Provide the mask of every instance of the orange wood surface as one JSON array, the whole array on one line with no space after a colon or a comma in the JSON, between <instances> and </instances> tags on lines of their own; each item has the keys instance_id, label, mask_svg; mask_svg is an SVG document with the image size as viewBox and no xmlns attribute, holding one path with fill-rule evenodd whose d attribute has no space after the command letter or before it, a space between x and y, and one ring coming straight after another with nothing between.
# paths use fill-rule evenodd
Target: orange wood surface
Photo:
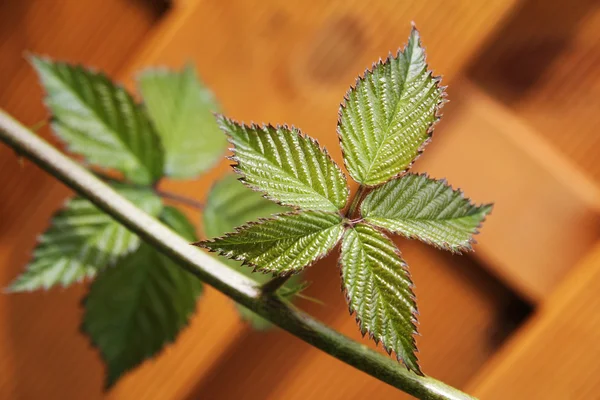
<instances>
[{"instance_id":1,"label":"orange wood surface","mask_svg":"<svg viewBox=\"0 0 600 400\"><path fill-rule=\"evenodd\" d=\"M477 239L479 245L475 254L489 267L532 302L539 302L552 291L569 269L578 263L600 236L600 191L597 185L521 120L500 104L469 83L460 86L448 119L438 133L428 152L416 164L417 169L427 171L436 178L446 177L451 184L461 188L479 202L495 201L494 210Z\"/></svg>"},{"instance_id":2,"label":"orange wood surface","mask_svg":"<svg viewBox=\"0 0 600 400\"><path fill-rule=\"evenodd\" d=\"M581 345L598 336L593 311L596 273L584 267L569 275L598 239L598 194L596 185L560 154L560 150L588 174L598 162L585 146L595 146L594 133L583 122L597 117L595 110L573 104L576 92L595 97L595 83L586 89L566 72L574 68L583 77L592 67L597 48L589 45L598 25L595 9L584 1L571 8L579 17L564 23L560 32L585 48L574 53L564 52L547 72L533 89L510 98L483 85L499 102L459 79L465 65L483 62L477 52L495 30L512 23L517 12L528 12L532 0L515 9L516 0L472 1L309 1L299 4L281 1L179 1L162 19L141 1L19 2L1 4L1 31L0 104L29 125L44 117L39 88L32 73L19 56L26 49L101 67L133 88L132 73L147 64L178 67L192 60L203 78L221 100L227 113L240 120L293 123L321 141L338 161L342 161L335 132L338 105L349 83L374 60L405 43L412 19L420 29L436 73L444 75L452 101L431 145L416 166L438 177L444 176L479 202L495 200L497 207L480 235L475 259L447 255L413 242L399 241L416 280L421 316L420 358L426 372L462 388L510 334L516 320L504 318L504 311L518 301L511 292L480 269L487 267L530 301L542 304L542 310L482 373L471 388L483 398L537 398L534 390L553 374L551 353L540 355L558 340L564 345L563 381L558 378L542 398L594 398L597 349L591 342L587 353ZM86 290L82 286L60 291L0 297L0 371L0 398L120 399L217 398L395 398L399 393L280 331L257 334L240 322L229 300L209 288L192 323L175 344L125 378L108 394L102 394L102 366L97 353L78 331L81 314L79 300ZM3 146L0 150L0 283L4 287L25 264L36 237L68 191L26 162L23 168ZM326 301L324 306L302 302L302 307L342 332L358 339L358 331L343 302L335 263L330 257L308 272L314 283L308 294ZM203 200L209 183L228 168L225 163L205 177L195 182L164 182L166 188ZM559 135L572 120L582 140L572 142ZM558 318L572 308L589 318L572 316L574 329ZM557 88L563 90L553 105L542 100ZM570 275L568 290L558 282ZM471 73L478 85L487 78ZM590 306L575 298L578 290Z\"/></svg>"},{"instance_id":3,"label":"orange wood surface","mask_svg":"<svg viewBox=\"0 0 600 400\"><path fill-rule=\"evenodd\" d=\"M600 241L582 262L561 284L545 302L536 314L510 341L479 374L469 386L471 392L482 399L490 400L499 399L596 399L600 393L600 365L598 361L600 357L600 315L597 311L600 307Z\"/></svg>"},{"instance_id":4,"label":"orange wood surface","mask_svg":"<svg viewBox=\"0 0 600 400\"><path fill-rule=\"evenodd\" d=\"M41 101L41 91L33 71L24 58L24 51L51 55L56 58L96 65L114 76L160 16L158 10L140 1L111 0L51 1L0 1L0 105L26 124L34 124L46 118L47 114ZM91 351L89 343L78 331L81 315L79 304L85 290L81 285L67 290L54 290L50 292L18 295L0 294L0 399L35 399L46 398L79 399L90 393L100 393L103 371L95 352ZM0 145L0 285L3 289L23 268L35 243L36 237L47 226L49 217L62 203L69 191L27 161L20 164L8 148ZM49 138L48 130L42 130L42 136Z\"/></svg>"},{"instance_id":5,"label":"orange wood surface","mask_svg":"<svg viewBox=\"0 0 600 400\"><path fill-rule=\"evenodd\" d=\"M558 1L529 0L517 9L504 28L497 31L497 38L473 64L471 70L477 84L504 103L517 115L528 122L539 134L588 173L596 182L600 184L600 161L597 156L600 152L600 138L597 127L600 123L600 115L598 111L598 101L600 95L600 4L597 0Z\"/></svg>"}]
</instances>

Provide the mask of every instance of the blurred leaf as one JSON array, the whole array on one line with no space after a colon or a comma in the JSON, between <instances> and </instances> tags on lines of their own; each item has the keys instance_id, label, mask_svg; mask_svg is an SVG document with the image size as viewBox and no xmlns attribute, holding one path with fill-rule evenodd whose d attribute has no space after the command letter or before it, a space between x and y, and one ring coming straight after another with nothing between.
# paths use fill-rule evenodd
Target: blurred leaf
<instances>
[{"instance_id":1,"label":"blurred leaf","mask_svg":"<svg viewBox=\"0 0 600 400\"><path fill-rule=\"evenodd\" d=\"M112 83L110 79L103 74L80 67L33 56L31 60L47 93L46 103L52 114L52 127L59 137L64 140L72 152L83 155L89 163L102 167L116 169L124 173L127 178L138 184L150 184L156 181L162 176L163 164L163 155L159 139L148 119L143 111L123 88Z\"/></svg>"},{"instance_id":2,"label":"blurred leaf","mask_svg":"<svg viewBox=\"0 0 600 400\"><path fill-rule=\"evenodd\" d=\"M203 228L204 232L207 237L217 237L233 231L237 227L251 221L272 216L272 215L291 211L289 208L281 206L266 199L259 193L250 189L245 186L238 180L236 175L228 174L214 184L208 195L203 216Z\"/></svg>"},{"instance_id":3,"label":"blurred leaf","mask_svg":"<svg viewBox=\"0 0 600 400\"><path fill-rule=\"evenodd\" d=\"M434 78L427 69L424 50L421 45L417 30L413 29L406 47L394 57L390 54L389 58L373 66L372 70L366 72L348 92L340 109L338 128L346 166L351 176L359 183L369 186L377 185L392 179L407 170L429 140L433 125L437 118L436 114L442 103L443 89L439 85L440 78Z\"/></svg>"},{"instance_id":4,"label":"blurred leaf","mask_svg":"<svg viewBox=\"0 0 600 400\"><path fill-rule=\"evenodd\" d=\"M182 237L191 242L198 240L196 233L196 229L194 226L184 214L176 208L171 206L165 206L161 213L160 218L164 223L172 228L175 232L179 233Z\"/></svg>"},{"instance_id":5,"label":"blurred leaf","mask_svg":"<svg viewBox=\"0 0 600 400\"><path fill-rule=\"evenodd\" d=\"M8 290L13 292L32 291L38 289L48 289L56 285L67 286L93 276L100 270L113 263L121 256L138 248L140 241L138 237L118 222L85 199L77 197L69 201L63 209L56 213L47 231L40 236L38 245L34 251L32 260L21 275L12 283ZM162 206L160 199L153 194L151 190L127 188L117 185L116 190L150 215L156 216L160 213Z\"/></svg>"},{"instance_id":6,"label":"blurred leaf","mask_svg":"<svg viewBox=\"0 0 600 400\"><path fill-rule=\"evenodd\" d=\"M330 213L322 211L305 211L300 213L293 213L279 214L271 218L249 223L236 229L235 233L229 233L221 237L197 243L199 245L226 257L238 260L254 267L258 272L271 273L278 275L288 275L300 272L309 265L328 254L339 241L344 230L341 216L336 213Z\"/></svg>"},{"instance_id":7,"label":"blurred leaf","mask_svg":"<svg viewBox=\"0 0 600 400\"><path fill-rule=\"evenodd\" d=\"M233 159L237 162L236 171L243 175L242 181L252 188L264 192L269 199L282 204L308 210L337 211L345 206L349 192L345 177L340 169L314 139L304 135L297 128L249 125L243 125L221 116L218 121L223 130L227 133L235 146Z\"/></svg>"},{"instance_id":8,"label":"blurred leaf","mask_svg":"<svg viewBox=\"0 0 600 400\"><path fill-rule=\"evenodd\" d=\"M408 174L402 178L388 182L367 195L361 206L361 214L366 221L409 238L415 238L438 247L455 252L470 250L474 234L492 208L491 204L480 206L476 206L458 190L454 190L444 181L439 181L429 178L425 175Z\"/></svg>"},{"instance_id":9,"label":"blurred leaf","mask_svg":"<svg viewBox=\"0 0 600 400\"><path fill-rule=\"evenodd\" d=\"M209 192L203 216L203 224L206 237L217 237L232 231L237 227L242 225L249 221L269 217L274 214L286 212L290 209L274 203L264 198L258 193L246 187L237 179L235 175L229 174L217 182ZM251 267L242 266L242 262L222 257L218 257L226 264L261 284L273 279L269 274L254 273ZM250 323L255 329L264 330L272 327L271 323L243 306L236 304L242 318ZM300 282L297 276L293 276L278 292L281 296L290 300L304 288L305 284Z\"/></svg>"},{"instance_id":10,"label":"blurred leaf","mask_svg":"<svg viewBox=\"0 0 600 400\"><path fill-rule=\"evenodd\" d=\"M165 152L165 175L177 178L194 178L214 165L224 153L227 147L227 141L215 121L213 113L220 110L212 94L197 78L193 67L189 65L180 72L171 71L164 69L152 69L143 72L139 78L139 87L150 118L151 118L160 136Z\"/></svg>"},{"instance_id":11,"label":"blurred leaf","mask_svg":"<svg viewBox=\"0 0 600 400\"><path fill-rule=\"evenodd\" d=\"M92 342L99 350L107 366L106 386L110 387L126 372L141 364L145 359L155 356L165 345L174 341L181 330L188 325L191 315L195 312L196 301L202 290L202 283L195 277L143 242L138 250L127 257L120 259L116 266L108 268L101 272L92 284L90 291L84 302L85 312L82 329L90 338Z\"/></svg>"},{"instance_id":12,"label":"blurred leaf","mask_svg":"<svg viewBox=\"0 0 600 400\"><path fill-rule=\"evenodd\" d=\"M355 313L363 335L367 332L377 342L381 341L385 349L389 352L394 351L399 359L412 371L421 374L416 355L416 346L413 334L417 332L415 324L417 311L412 282L405 263L396 247L389 239L372 227L366 224L359 223L346 231L342 242L341 261L343 285L351 311Z\"/></svg>"}]
</instances>

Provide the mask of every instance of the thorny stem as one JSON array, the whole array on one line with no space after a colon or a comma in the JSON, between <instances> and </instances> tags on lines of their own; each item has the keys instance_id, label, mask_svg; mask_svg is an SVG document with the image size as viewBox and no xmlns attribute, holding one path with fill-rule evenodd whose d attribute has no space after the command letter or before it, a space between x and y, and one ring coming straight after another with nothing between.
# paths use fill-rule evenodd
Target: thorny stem
<instances>
[{"instance_id":1,"label":"thorny stem","mask_svg":"<svg viewBox=\"0 0 600 400\"><path fill-rule=\"evenodd\" d=\"M443 399L447 400L472 399L472 397L448 385L429 377L417 375L390 358L344 336L276 296L263 296L256 283L190 244L183 238L138 208L86 169L60 152L0 109L0 140L86 198L138 235L150 245L168 257L175 263L239 303L311 345L372 376L420 399L431 400Z\"/></svg>"}]
</instances>

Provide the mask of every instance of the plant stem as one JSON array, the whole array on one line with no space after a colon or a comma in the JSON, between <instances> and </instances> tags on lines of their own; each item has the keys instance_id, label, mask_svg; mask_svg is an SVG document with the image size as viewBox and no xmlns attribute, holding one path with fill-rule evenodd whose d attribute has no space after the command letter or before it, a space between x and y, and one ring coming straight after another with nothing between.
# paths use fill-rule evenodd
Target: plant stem
<instances>
[{"instance_id":1,"label":"plant stem","mask_svg":"<svg viewBox=\"0 0 600 400\"><path fill-rule=\"evenodd\" d=\"M417 375L390 358L344 336L275 296L263 296L255 282L223 264L215 258L190 245L186 240L138 208L76 162L64 155L0 109L0 139L58 179L113 217L180 266L239 303L303 340L342 361L414 396L423 399L474 399L468 395L433 378Z\"/></svg>"},{"instance_id":2,"label":"plant stem","mask_svg":"<svg viewBox=\"0 0 600 400\"><path fill-rule=\"evenodd\" d=\"M367 187L360 185L355 195L352 200L351 204L346 213L346 218L350 218L355 214L356 210L360 204L360 202L363 196L366 191Z\"/></svg>"},{"instance_id":3,"label":"plant stem","mask_svg":"<svg viewBox=\"0 0 600 400\"><path fill-rule=\"evenodd\" d=\"M272 294L276 292L280 288L293 276L291 275L287 275L285 276L281 276L275 277L265 283L261 286L261 292L264 294Z\"/></svg>"},{"instance_id":4,"label":"plant stem","mask_svg":"<svg viewBox=\"0 0 600 400\"><path fill-rule=\"evenodd\" d=\"M203 208L203 204L195 199L190 198L171 192L158 189L154 189L154 191L158 196L163 198L172 200L186 206L200 210L204 209Z\"/></svg>"},{"instance_id":5,"label":"plant stem","mask_svg":"<svg viewBox=\"0 0 600 400\"><path fill-rule=\"evenodd\" d=\"M172 200L186 206L200 210L204 209L203 208L203 204L197 200L168 191L163 190L153 187L153 190L156 195L163 198ZM100 178L106 182L111 182L124 183L131 186L135 187L144 188L149 188L145 185L141 185L123 181L99 171L93 171L93 174Z\"/></svg>"}]
</instances>

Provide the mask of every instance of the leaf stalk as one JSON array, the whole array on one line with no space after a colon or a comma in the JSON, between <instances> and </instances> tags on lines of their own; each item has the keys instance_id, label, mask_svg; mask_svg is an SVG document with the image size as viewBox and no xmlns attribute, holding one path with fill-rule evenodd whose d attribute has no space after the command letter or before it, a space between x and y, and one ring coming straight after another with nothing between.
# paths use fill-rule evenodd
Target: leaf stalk
<instances>
[{"instance_id":1,"label":"leaf stalk","mask_svg":"<svg viewBox=\"0 0 600 400\"><path fill-rule=\"evenodd\" d=\"M367 187L363 185L360 185L352 200L352 201L346 213L346 218L352 218L355 214L360 204L362 199L366 193Z\"/></svg>"}]
</instances>

